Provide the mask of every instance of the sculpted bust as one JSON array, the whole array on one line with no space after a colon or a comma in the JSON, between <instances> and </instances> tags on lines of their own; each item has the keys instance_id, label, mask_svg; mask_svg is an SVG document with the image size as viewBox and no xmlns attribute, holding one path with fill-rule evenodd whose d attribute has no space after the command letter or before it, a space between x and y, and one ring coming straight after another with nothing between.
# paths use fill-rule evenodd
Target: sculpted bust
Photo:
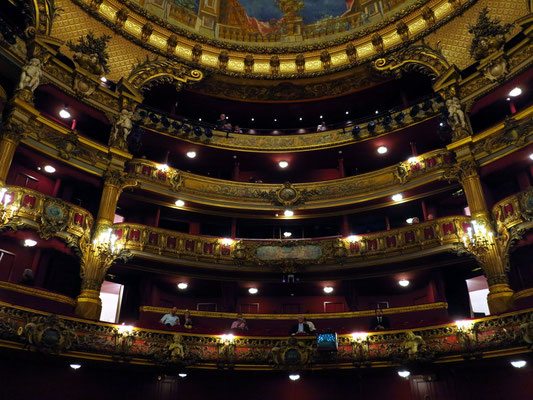
<instances>
[{"instance_id":1,"label":"sculpted bust","mask_svg":"<svg viewBox=\"0 0 533 400\"><path fill-rule=\"evenodd\" d=\"M27 89L33 92L38 86L42 75L41 66L41 61L36 58L32 58L22 69L19 83L17 88L18 90Z\"/></svg>"}]
</instances>

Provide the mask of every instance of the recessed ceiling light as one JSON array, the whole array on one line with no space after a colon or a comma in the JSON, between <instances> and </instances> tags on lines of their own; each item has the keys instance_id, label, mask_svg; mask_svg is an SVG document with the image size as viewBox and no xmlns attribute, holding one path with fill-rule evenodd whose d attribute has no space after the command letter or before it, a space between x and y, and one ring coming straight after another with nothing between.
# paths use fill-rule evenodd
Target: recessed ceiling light
<instances>
[{"instance_id":1,"label":"recessed ceiling light","mask_svg":"<svg viewBox=\"0 0 533 400\"><path fill-rule=\"evenodd\" d=\"M345 114L348 115L349 113L349 111L346 111Z\"/></svg>"},{"instance_id":2,"label":"recessed ceiling light","mask_svg":"<svg viewBox=\"0 0 533 400\"><path fill-rule=\"evenodd\" d=\"M396 194L392 196L392 200L398 202L402 200L403 199L403 195L401 194Z\"/></svg>"},{"instance_id":3,"label":"recessed ceiling light","mask_svg":"<svg viewBox=\"0 0 533 400\"><path fill-rule=\"evenodd\" d=\"M375 114L379 114L379 110L377 110L376 109Z\"/></svg>"},{"instance_id":4,"label":"recessed ceiling light","mask_svg":"<svg viewBox=\"0 0 533 400\"><path fill-rule=\"evenodd\" d=\"M298 119L301 121L304 119L301 117Z\"/></svg>"},{"instance_id":5,"label":"recessed ceiling light","mask_svg":"<svg viewBox=\"0 0 533 400\"><path fill-rule=\"evenodd\" d=\"M81 364L73 363L74 364L70 364L70 368L74 369L75 370L79 369L80 367L81 369Z\"/></svg>"},{"instance_id":6,"label":"recessed ceiling light","mask_svg":"<svg viewBox=\"0 0 533 400\"><path fill-rule=\"evenodd\" d=\"M105 76L101 76L103 77L100 77L101 82L105 82L103 83L107 82L107 78Z\"/></svg>"},{"instance_id":7,"label":"recessed ceiling light","mask_svg":"<svg viewBox=\"0 0 533 400\"><path fill-rule=\"evenodd\" d=\"M284 216L287 217L292 217L294 214L295 213L291 210L285 210L284 212Z\"/></svg>"},{"instance_id":8,"label":"recessed ceiling light","mask_svg":"<svg viewBox=\"0 0 533 400\"><path fill-rule=\"evenodd\" d=\"M182 372L177 375L181 378L183 378L187 377L187 373L183 372Z\"/></svg>"},{"instance_id":9,"label":"recessed ceiling light","mask_svg":"<svg viewBox=\"0 0 533 400\"><path fill-rule=\"evenodd\" d=\"M440 127L444 127L445 126L444 122L440 122L439 125Z\"/></svg>"},{"instance_id":10,"label":"recessed ceiling light","mask_svg":"<svg viewBox=\"0 0 533 400\"><path fill-rule=\"evenodd\" d=\"M196 157L196 155L197 155L195 151L190 151L186 153L187 157L192 159Z\"/></svg>"},{"instance_id":11,"label":"recessed ceiling light","mask_svg":"<svg viewBox=\"0 0 533 400\"><path fill-rule=\"evenodd\" d=\"M185 205L185 202L182 200L179 199L175 201L175 205L179 207L181 207Z\"/></svg>"},{"instance_id":12,"label":"recessed ceiling light","mask_svg":"<svg viewBox=\"0 0 533 400\"><path fill-rule=\"evenodd\" d=\"M53 166L47 165L45 166L44 167L44 171L48 173L55 173L56 171L56 170Z\"/></svg>"},{"instance_id":13,"label":"recessed ceiling light","mask_svg":"<svg viewBox=\"0 0 533 400\"><path fill-rule=\"evenodd\" d=\"M274 122L277 122L277 119L274 119Z\"/></svg>"},{"instance_id":14,"label":"recessed ceiling light","mask_svg":"<svg viewBox=\"0 0 533 400\"><path fill-rule=\"evenodd\" d=\"M410 372L406 370L400 370L399 372L398 370L398 375L403 378L408 378L410 376Z\"/></svg>"},{"instance_id":15,"label":"recessed ceiling light","mask_svg":"<svg viewBox=\"0 0 533 400\"><path fill-rule=\"evenodd\" d=\"M323 115L319 115L321 116L318 118L322 119L323 117Z\"/></svg>"},{"instance_id":16,"label":"recessed ceiling light","mask_svg":"<svg viewBox=\"0 0 533 400\"><path fill-rule=\"evenodd\" d=\"M400 286L405 287L409 286L410 282L409 280L403 279L401 280L399 280L398 283Z\"/></svg>"},{"instance_id":17,"label":"recessed ceiling light","mask_svg":"<svg viewBox=\"0 0 533 400\"><path fill-rule=\"evenodd\" d=\"M379 154L383 154L387 153L388 149L386 146L382 146L378 147L377 151Z\"/></svg>"},{"instance_id":18,"label":"recessed ceiling light","mask_svg":"<svg viewBox=\"0 0 533 400\"><path fill-rule=\"evenodd\" d=\"M201 122L202 120L202 118L197 119Z\"/></svg>"},{"instance_id":19,"label":"recessed ceiling light","mask_svg":"<svg viewBox=\"0 0 533 400\"><path fill-rule=\"evenodd\" d=\"M64 108L59 111L59 116L64 119L67 119L71 117L71 115L67 108Z\"/></svg>"},{"instance_id":20,"label":"recessed ceiling light","mask_svg":"<svg viewBox=\"0 0 533 400\"><path fill-rule=\"evenodd\" d=\"M187 289L188 285L187 283L183 282L179 282L177 285L178 289L183 290Z\"/></svg>"},{"instance_id":21,"label":"recessed ceiling light","mask_svg":"<svg viewBox=\"0 0 533 400\"><path fill-rule=\"evenodd\" d=\"M255 121L255 120L252 116L251 121Z\"/></svg>"},{"instance_id":22,"label":"recessed ceiling light","mask_svg":"<svg viewBox=\"0 0 533 400\"><path fill-rule=\"evenodd\" d=\"M290 164L286 161L279 161L278 165L279 165L280 168L284 168L283 169L288 167L289 165Z\"/></svg>"},{"instance_id":23,"label":"recessed ceiling light","mask_svg":"<svg viewBox=\"0 0 533 400\"><path fill-rule=\"evenodd\" d=\"M283 233L283 236L286 238L288 238L292 236L292 233L288 231L287 231Z\"/></svg>"},{"instance_id":24,"label":"recessed ceiling light","mask_svg":"<svg viewBox=\"0 0 533 400\"><path fill-rule=\"evenodd\" d=\"M32 239L25 239L24 242L24 246L27 247L33 247L37 245L37 241L36 241Z\"/></svg>"},{"instance_id":25,"label":"recessed ceiling light","mask_svg":"<svg viewBox=\"0 0 533 400\"><path fill-rule=\"evenodd\" d=\"M323 291L328 294L333 292L334 290L334 288L330 286L327 286L323 288Z\"/></svg>"},{"instance_id":26,"label":"recessed ceiling light","mask_svg":"<svg viewBox=\"0 0 533 400\"><path fill-rule=\"evenodd\" d=\"M248 291L250 294L256 294L258 293L258 289L254 287L251 288L249 288Z\"/></svg>"},{"instance_id":27,"label":"recessed ceiling light","mask_svg":"<svg viewBox=\"0 0 533 400\"><path fill-rule=\"evenodd\" d=\"M290 374L289 377L290 380L295 381L300 379L300 375L298 374Z\"/></svg>"},{"instance_id":28,"label":"recessed ceiling light","mask_svg":"<svg viewBox=\"0 0 533 400\"><path fill-rule=\"evenodd\" d=\"M521 95L522 93L522 89L518 87L513 88L508 94L509 97L516 97Z\"/></svg>"},{"instance_id":29,"label":"recessed ceiling light","mask_svg":"<svg viewBox=\"0 0 533 400\"><path fill-rule=\"evenodd\" d=\"M522 368L526 366L527 364L528 363L524 360L517 360L515 361L511 361L511 365L516 368Z\"/></svg>"},{"instance_id":30,"label":"recessed ceiling light","mask_svg":"<svg viewBox=\"0 0 533 400\"><path fill-rule=\"evenodd\" d=\"M533 160L533 153L529 155L529 157L532 161Z\"/></svg>"}]
</instances>

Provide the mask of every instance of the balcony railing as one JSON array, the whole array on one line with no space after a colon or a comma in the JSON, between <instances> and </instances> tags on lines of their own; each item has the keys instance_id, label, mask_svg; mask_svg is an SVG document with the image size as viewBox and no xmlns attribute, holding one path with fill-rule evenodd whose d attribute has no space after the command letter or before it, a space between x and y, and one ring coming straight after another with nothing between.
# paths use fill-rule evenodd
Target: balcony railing
<instances>
[{"instance_id":1,"label":"balcony railing","mask_svg":"<svg viewBox=\"0 0 533 400\"><path fill-rule=\"evenodd\" d=\"M94 218L87 210L53 197L47 196L37 191L22 187L12 186L0 188L0 230L14 229L36 229L42 238L47 239L53 236L58 236L64 239L74 238L76 241L83 237L89 240L91 228L94 223Z\"/></svg>"},{"instance_id":2,"label":"balcony railing","mask_svg":"<svg viewBox=\"0 0 533 400\"><path fill-rule=\"evenodd\" d=\"M397 256L404 256L419 251L433 249L445 245L461 244L463 238L471 227L470 218L463 216L441 218L393 230L343 238L337 238L290 240L242 240L191 235L143 225L124 223L114 225L114 232L125 249L135 250L137 256L147 258L155 256L164 256L166 261L185 263L189 261L223 264L227 265L268 266L291 263L302 265L339 264L353 263Z\"/></svg>"},{"instance_id":3,"label":"balcony railing","mask_svg":"<svg viewBox=\"0 0 533 400\"><path fill-rule=\"evenodd\" d=\"M180 198L217 207L222 206L243 209L268 210L280 210L285 206L310 209L328 207L336 207L365 201L370 197L388 196L393 189L403 190L441 178L445 172L453 166L454 162L453 156L446 150L436 150L380 170L346 178L319 182L297 183L293 185L250 183L224 180L192 174L142 159L135 159L129 162L126 170L128 178L140 181L142 188L155 191L179 193ZM286 195L290 197L288 201Z\"/></svg>"},{"instance_id":4,"label":"balcony railing","mask_svg":"<svg viewBox=\"0 0 533 400\"><path fill-rule=\"evenodd\" d=\"M533 187L530 187L526 190L508 197L496 203L492 209L493 216L497 225L498 231L508 230L524 223L531 223L533 220Z\"/></svg>"}]
</instances>

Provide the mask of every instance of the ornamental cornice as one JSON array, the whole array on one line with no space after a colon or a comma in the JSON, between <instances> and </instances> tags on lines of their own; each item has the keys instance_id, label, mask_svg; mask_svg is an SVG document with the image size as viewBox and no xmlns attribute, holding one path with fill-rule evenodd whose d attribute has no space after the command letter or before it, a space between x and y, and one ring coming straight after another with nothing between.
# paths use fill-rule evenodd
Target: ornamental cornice
<instances>
[{"instance_id":1,"label":"ornamental cornice","mask_svg":"<svg viewBox=\"0 0 533 400\"><path fill-rule=\"evenodd\" d=\"M316 337L284 337L207 335L127 327L50 314L0 303L0 334L3 339L1 345L14 349L38 352L70 357L75 354L77 358L85 358L135 364L144 364L180 368L231 368L261 370L336 368L352 368L395 365L408 363L433 362L457 362L489 354L493 357L528 352L533 328L531 309L468 321L464 324L448 324L407 330L339 335L336 357L326 357L316 349ZM285 355L291 349L291 359Z\"/></svg>"},{"instance_id":2,"label":"ornamental cornice","mask_svg":"<svg viewBox=\"0 0 533 400\"><path fill-rule=\"evenodd\" d=\"M415 42L462 12L477 1L469 0L451 2L447 0L419 0L392 19L385 20L382 24L330 41L294 46L271 46L251 45L244 42L234 43L209 39L186 30L181 30L163 23L139 9L133 9L132 3L120 0L105 0L95 5L93 0L71 0L108 27L136 44L165 57L175 58L203 70L234 76L268 79L276 79L282 76L286 78L300 78L304 76L317 76L334 72L368 61L381 55ZM376 36L380 39L380 45L376 45ZM302 53L305 61L302 68L301 57ZM409 34L405 35L405 25L407 25ZM434 17L427 19L428 12ZM254 57L252 63L249 56ZM427 6L421 9L422 4ZM397 26L400 21L404 23Z\"/></svg>"}]
</instances>

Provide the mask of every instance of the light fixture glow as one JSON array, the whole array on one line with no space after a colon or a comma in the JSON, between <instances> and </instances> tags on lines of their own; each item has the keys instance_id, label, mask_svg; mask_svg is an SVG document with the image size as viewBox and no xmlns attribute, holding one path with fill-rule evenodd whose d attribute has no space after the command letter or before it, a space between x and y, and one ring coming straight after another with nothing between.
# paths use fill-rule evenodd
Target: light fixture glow
<instances>
[{"instance_id":1,"label":"light fixture glow","mask_svg":"<svg viewBox=\"0 0 533 400\"><path fill-rule=\"evenodd\" d=\"M355 342L361 342L365 340L368 336L368 333L364 332L355 332L351 334L352 338Z\"/></svg>"},{"instance_id":2,"label":"light fixture glow","mask_svg":"<svg viewBox=\"0 0 533 400\"><path fill-rule=\"evenodd\" d=\"M401 194L396 194L392 196L392 200L398 202L402 200L403 199L403 195Z\"/></svg>"},{"instance_id":3,"label":"light fixture glow","mask_svg":"<svg viewBox=\"0 0 533 400\"><path fill-rule=\"evenodd\" d=\"M410 282L409 280L403 279L401 280L399 280L398 283L400 286L405 287L409 286Z\"/></svg>"},{"instance_id":4,"label":"light fixture glow","mask_svg":"<svg viewBox=\"0 0 533 400\"><path fill-rule=\"evenodd\" d=\"M528 363L524 360L517 360L515 361L511 361L511 365L516 368L522 368L526 366L527 364Z\"/></svg>"},{"instance_id":5,"label":"light fixture glow","mask_svg":"<svg viewBox=\"0 0 533 400\"><path fill-rule=\"evenodd\" d=\"M275 117L274 122L277 122L277 119Z\"/></svg>"},{"instance_id":6,"label":"light fixture glow","mask_svg":"<svg viewBox=\"0 0 533 400\"><path fill-rule=\"evenodd\" d=\"M319 115L321 116L318 118L322 119L323 117L323 115Z\"/></svg>"},{"instance_id":7,"label":"light fixture glow","mask_svg":"<svg viewBox=\"0 0 533 400\"><path fill-rule=\"evenodd\" d=\"M105 76L101 76L103 77L100 77L101 82L107 83L105 82L107 82L107 78Z\"/></svg>"},{"instance_id":8,"label":"light fixture glow","mask_svg":"<svg viewBox=\"0 0 533 400\"><path fill-rule=\"evenodd\" d=\"M186 153L187 157L192 159L196 157L196 155L197 155L195 151L190 151Z\"/></svg>"},{"instance_id":9,"label":"light fixture glow","mask_svg":"<svg viewBox=\"0 0 533 400\"><path fill-rule=\"evenodd\" d=\"M56 170L53 166L47 165L45 166L44 167L44 171L48 173L55 173L56 171Z\"/></svg>"},{"instance_id":10,"label":"light fixture glow","mask_svg":"<svg viewBox=\"0 0 533 400\"><path fill-rule=\"evenodd\" d=\"M295 381L296 381L300 379L300 375L298 374L290 374L289 377L290 380Z\"/></svg>"},{"instance_id":11,"label":"light fixture glow","mask_svg":"<svg viewBox=\"0 0 533 400\"><path fill-rule=\"evenodd\" d=\"M183 378L187 377L187 373L181 372L183 373L180 373L177 375L181 378Z\"/></svg>"},{"instance_id":12,"label":"light fixture glow","mask_svg":"<svg viewBox=\"0 0 533 400\"><path fill-rule=\"evenodd\" d=\"M349 113L349 111L346 111L345 114L348 115Z\"/></svg>"},{"instance_id":13,"label":"light fixture glow","mask_svg":"<svg viewBox=\"0 0 533 400\"><path fill-rule=\"evenodd\" d=\"M185 202L182 200L179 199L175 201L175 205L179 207L181 207L185 205Z\"/></svg>"},{"instance_id":14,"label":"light fixture glow","mask_svg":"<svg viewBox=\"0 0 533 400\"><path fill-rule=\"evenodd\" d=\"M59 116L64 119L67 119L71 117L71 115L67 108L64 108L59 111Z\"/></svg>"},{"instance_id":15,"label":"light fixture glow","mask_svg":"<svg viewBox=\"0 0 533 400\"><path fill-rule=\"evenodd\" d=\"M159 170L164 172L168 171L169 167L167 164L161 164L156 167L159 169Z\"/></svg>"},{"instance_id":16,"label":"light fixture glow","mask_svg":"<svg viewBox=\"0 0 533 400\"><path fill-rule=\"evenodd\" d=\"M358 241L358 237L355 235L351 235L347 237L347 239L348 241L354 243L352 242L356 242Z\"/></svg>"},{"instance_id":17,"label":"light fixture glow","mask_svg":"<svg viewBox=\"0 0 533 400\"><path fill-rule=\"evenodd\" d=\"M287 231L283 233L283 236L286 238L288 238L292 236L292 233L288 231Z\"/></svg>"},{"instance_id":18,"label":"light fixture glow","mask_svg":"<svg viewBox=\"0 0 533 400\"><path fill-rule=\"evenodd\" d=\"M304 119L301 117L298 119L301 121Z\"/></svg>"},{"instance_id":19,"label":"light fixture glow","mask_svg":"<svg viewBox=\"0 0 533 400\"><path fill-rule=\"evenodd\" d=\"M81 364L73 363L71 365L70 363L70 368L71 368L75 370L76 370L80 368L81 368Z\"/></svg>"},{"instance_id":20,"label":"light fixture glow","mask_svg":"<svg viewBox=\"0 0 533 400\"><path fill-rule=\"evenodd\" d=\"M202 118L197 119L201 122L202 120Z\"/></svg>"},{"instance_id":21,"label":"light fixture glow","mask_svg":"<svg viewBox=\"0 0 533 400\"><path fill-rule=\"evenodd\" d=\"M410 163L414 163L418 162L418 157L412 156L414 157L410 157L407 161Z\"/></svg>"},{"instance_id":22,"label":"light fixture glow","mask_svg":"<svg viewBox=\"0 0 533 400\"><path fill-rule=\"evenodd\" d=\"M188 285L187 283L183 282L179 282L177 285L178 289L183 290L187 289Z\"/></svg>"},{"instance_id":23,"label":"light fixture glow","mask_svg":"<svg viewBox=\"0 0 533 400\"><path fill-rule=\"evenodd\" d=\"M379 146L381 147L378 147L377 151L379 154L383 154L387 153L388 149L388 148L384 146Z\"/></svg>"},{"instance_id":24,"label":"light fixture glow","mask_svg":"<svg viewBox=\"0 0 533 400\"><path fill-rule=\"evenodd\" d=\"M377 110L376 109L375 114L379 114L379 110Z\"/></svg>"},{"instance_id":25,"label":"light fixture glow","mask_svg":"<svg viewBox=\"0 0 533 400\"><path fill-rule=\"evenodd\" d=\"M410 371L406 370L400 370L399 372L398 370L398 375L403 378L406 379L410 376Z\"/></svg>"},{"instance_id":26,"label":"light fixture glow","mask_svg":"<svg viewBox=\"0 0 533 400\"><path fill-rule=\"evenodd\" d=\"M529 155L529 157L532 161L533 160L533 153Z\"/></svg>"},{"instance_id":27,"label":"light fixture glow","mask_svg":"<svg viewBox=\"0 0 533 400\"><path fill-rule=\"evenodd\" d=\"M224 335L220 335L220 337L221 341L226 342L233 342L234 338L234 335L232 334L222 334Z\"/></svg>"},{"instance_id":28,"label":"light fixture glow","mask_svg":"<svg viewBox=\"0 0 533 400\"><path fill-rule=\"evenodd\" d=\"M291 210L285 210L284 212L284 216L287 217L292 217L294 214L295 213Z\"/></svg>"},{"instance_id":29,"label":"light fixture glow","mask_svg":"<svg viewBox=\"0 0 533 400\"><path fill-rule=\"evenodd\" d=\"M253 294L257 294L258 293L258 289L254 287L250 288L248 290L249 293L253 295Z\"/></svg>"},{"instance_id":30,"label":"light fixture glow","mask_svg":"<svg viewBox=\"0 0 533 400\"><path fill-rule=\"evenodd\" d=\"M469 330L473 327L474 323L474 321L470 320L457 320L459 321L455 321L455 323L458 329L461 330Z\"/></svg>"},{"instance_id":31,"label":"light fixture glow","mask_svg":"<svg viewBox=\"0 0 533 400\"><path fill-rule=\"evenodd\" d=\"M232 244L233 242L233 240L229 238L225 238L223 239L222 240L222 244L226 246L228 246Z\"/></svg>"},{"instance_id":32,"label":"light fixture glow","mask_svg":"<svg viewBox=\"0 0 533 400\"><path fill-rule=\"evenodd\" d=\"M289 165L290 164L286 161L279 161L279 164L278 162L279 167L283 169L288 167Z\"/></svg>"},{"instance_id":33,"label":"light fixture glow","mask_svg":"<svg viewBox=\"0 0 533 400\"><path fill-rule=\"evenodd\" d=\"M125 325L123 322L122 325L118 325L117 328L118 332L123 335L129 335L133 332L134 326L130 325Z\"/></svg>"},{"instance_id":34,"label":"light fixture glow","mask_svg":"<svg viewBox=\"0 0 533 400\"><path fill-rule=\"evenodd\" d=\"M414 219L415 218L411 217L406 219L406 223L411 224L413 224Z\"/></svg>"},{"instance_id":35,"label":"light fixture glow","mask_svg":"<svg viewBox=\"0 0 533 400\"><path fill-rule=\"evenodd\" d=\"M37 241L30 239L25 239L24 242L24 246L27 247L33 247L37 245Z\"/></svg>"},{"instance_id":36,"label":"light fixture glow","mask_svg":"<svg viewBox=\"0 0 533 400\"><path fill-rule=\"evenodd\" d=\"M255 121L255 120L252 116L251 121Z\"/></svg>"},{"instance_id":37,"label":"light fixture glow","mask_svg":"<svg viewBox=\"0 0 533 400\"><path fill-rule=\"evenodd\" d=\"M518 87L516 87L512 89L508 94L509 97L516 97L521 95L522 93L522 89Z\"/></svg>"},{"instance_id":38,"label":"light fixture glow","mask_svg":"<svg viewBox=\"0 0 533 400\"><path fill-rule=\"evenodd\" d=\"M323 288L323 291L328 294L333 292L334 290L334 288L330 286L327 286Z\"/></svg>"}]
</instances>

